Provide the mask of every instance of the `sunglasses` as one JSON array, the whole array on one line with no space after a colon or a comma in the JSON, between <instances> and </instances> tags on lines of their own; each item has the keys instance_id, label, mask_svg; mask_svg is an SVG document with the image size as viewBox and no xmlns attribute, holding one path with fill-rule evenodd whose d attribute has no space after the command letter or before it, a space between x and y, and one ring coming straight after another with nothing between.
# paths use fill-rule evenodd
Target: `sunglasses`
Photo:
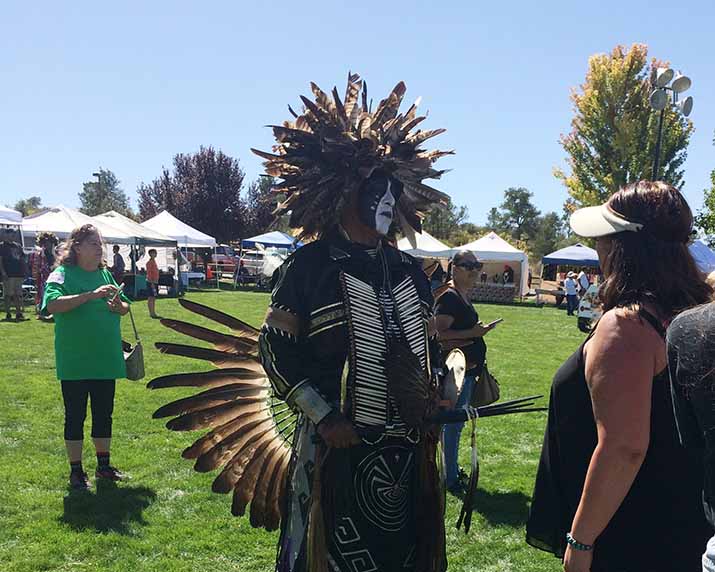
<instances>
[{"instance_id":1,"label":"sunglasses","mask_svg":"<svg viewBox=\"0 0 715 572\"><path fill-rule=\"evenodd\" d=\"M483 264L481 262L467 263L457 263L454 265L467 270L477 270L482 268Z\"/></svg>"}]
</instances>

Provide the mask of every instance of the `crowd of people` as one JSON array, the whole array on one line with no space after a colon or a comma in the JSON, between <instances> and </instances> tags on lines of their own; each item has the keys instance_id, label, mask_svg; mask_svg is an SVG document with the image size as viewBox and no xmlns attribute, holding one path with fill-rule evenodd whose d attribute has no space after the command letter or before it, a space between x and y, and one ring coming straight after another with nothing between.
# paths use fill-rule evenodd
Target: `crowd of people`
<instances>
[{"instance_id":1,"label":"crowd of people","mask_svg":"<svg viewBox=\"0 0 715 572\"><path fill-rule=\"evenodd\" d=\"M396 115L405 85L400 83L373 114L364 104L359 124L349 121L363 86L357 75L349 75L346 102L334 106L315 85L316 101L297 130L291 122L276 128L276 153L260 153L271 173L284 179L285 200L275 214L290 213L291 225L318 239L297 250L274 274L270 306L260 333L217 311L206 310L245 335L245 339L211 334L232 365L258 359L241 349L255 344L274 395L299 415L283 484L276 488L281 515L276 572L346 572L356 570L443 572L447 569L445 509L438 450L443 437L446 487L458 494L464 483L457 462L461 423L437 424L434 414L443 407L444 356L456 347L465 355L466 373L455 407L466 405L486 369L487 337L496 324L483 325L469 297L483 264L470 251L457 254L450 262L444 281L435 291L419 262L395 248L388 237L398 219L404 233L418 230L419 212L447 197L421 181L442 174L430 166L442 152L431 152L429 161L408 135L416 120ZM526 542L561 558L565 572L712 572L715 568L715 414L713 290L698 271L687 246L694 226L691 210L679 191L666 183L642 181L625 186L602 205L577 210L570 219L575 234L594 239L603 276L599 292L604 314L587 338L554 374L547 421L526 531ZM54 316L56 366L65 408L64 435L70 469L70 486L81 491L91 486L82 465L83 425L90 400L98 479L122 480L125 475L110 463L115 380L126 375L119 322L130 306L116 280L122 263L115 257L110 270L102 260L103 240L92 224L76 229L58 252L49 238L40 241L31 265L40 278L37 285L40 314ZM232 368L229 385L217 391L218 408L244 397L232 387L248 375L255 384L256 370ZM202 415L221 449L222 431L250 429L223 408L219 422ZM4 247L3 280L13 283L17 250ZM566 277L570 313L584 281L575 274ZM255 455L285 446L278 432L254 450ZM210 371L194 383L202 388L221 381ZM159 277L152 255L146 276L151 287ZM228 474L238 488L245 465Z\"/></svg>"}]
</instances>

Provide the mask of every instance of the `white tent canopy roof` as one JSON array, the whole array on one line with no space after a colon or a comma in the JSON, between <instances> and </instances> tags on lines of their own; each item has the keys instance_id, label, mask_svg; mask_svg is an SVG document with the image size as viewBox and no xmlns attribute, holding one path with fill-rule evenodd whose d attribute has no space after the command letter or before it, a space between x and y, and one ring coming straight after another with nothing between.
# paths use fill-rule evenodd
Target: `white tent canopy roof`
<instances>
[{"instance_id":1,"label":"white tent canopy roof","mask_svg":"<svg viewBox=\"0 0 715 572\"><path fill-rule=\"evenodd\" d=\"M192 227L176 218L167 211L163 211L155 216L141 223L143 227L154 230L177 241L180 247L201 248L214 247L218 244L214 238Z\"/></svg>"},{"instance_id":2,"label":"white tent canopy roof","mask_svg":"<svg viewBox=\"0 0 715 572\"><path fill-rule=\"evenodd\" d=\"M131 235L103 220L98 220L79 211L63 205L59 205L28 216L22 219L22 229L24 235L33 237L41 232L52 232L60 239L67 239L74 229L86 224L92 224L99 230L105 241L121 244L133 244L134 239Z\"/></svg>"},{"instance_id":3,"label":"white tent canopy roof","mask_svg":"<svg viewBox=\"0 0 715 572\"><path fill-rule=\"evenodd\" d=\"M110 211L94 217L95 220L109 224L118 229L135 238L135 244L139 244L147 246L176 246L177 240L167 236L151 228L146 227L127 217L115 211Z\"/></svg>"},{"instance_id":4,"label":"white tent canopy roof","mask_svg":"<svg viewBox=\"0 0 715 572\"><path fill-rule=\"evenodd\" d=\"M457 248L456 251L462 251L467 250L475 253L479 261L484 262L519 262L520 266L520 293L525 294L528 290L528 256L523 252L517 249L493 232L489 232L488 234L475 241L468 243Z\"/></svg>"},{"instance_id":5,"label":"white tent canopy roof","mask_svg":"<svg viewBox=\"0 0 715 572\"><path fill-rule=\"evenodd\" d=\"M6 207L0 206L0 226L14 226L16 227L21 226L22 220L22 214L19 212L12 209Z\"/></svg>"},{"instance_id":6,"label":"white tent canopy roof","mask_svg":"<svg viewBox=\"0 0 715 572\"><path fill-rule=\"evenodd\" d=\"M397 244L398 249L412 255L427 258L450 258L457 250L451 248L434 237L425 231L421 233L415 233L416 247L413 247L409 239L405 237L399 240Z\"/></svg>"}]
</instances>

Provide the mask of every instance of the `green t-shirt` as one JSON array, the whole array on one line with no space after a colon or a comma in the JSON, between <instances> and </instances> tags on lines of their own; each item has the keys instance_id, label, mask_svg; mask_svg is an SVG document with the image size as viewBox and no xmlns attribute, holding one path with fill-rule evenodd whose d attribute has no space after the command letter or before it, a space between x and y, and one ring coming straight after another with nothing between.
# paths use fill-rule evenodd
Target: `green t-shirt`
<instances>
[{"instance_id":1,"label":"green t-shirt","mask_svg":"<svg viewBox=\"0 0 715 572\"><path fill-rule=\"evenodd\" d=\"M68 312L54 314L55 326L55 351L57 376L59 380L112 379L126 377L126 371L121 342L120 315L110 311L105 298L89 301ZM63 296L74 295L92 291L105 284L116 284L110 273L104 267L90 272L75 266L60 266L51 273L46 282L41 311L46 313L48 303ZM128 302L125 296L121 294L123 300Z\"/></svg>"}]
</instances>

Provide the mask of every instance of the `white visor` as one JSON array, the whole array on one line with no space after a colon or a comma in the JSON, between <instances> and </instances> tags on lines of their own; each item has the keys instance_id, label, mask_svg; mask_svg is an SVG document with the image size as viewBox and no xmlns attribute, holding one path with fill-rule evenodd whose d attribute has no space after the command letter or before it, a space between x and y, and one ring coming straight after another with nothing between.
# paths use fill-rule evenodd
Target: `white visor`
<instances>
[{"instance_id":1,"label":"white visor","mask_svg":"<svg viewBox=\"0 0 715 572\"><path fill-rule=\"evenodd\" d=\"M583 208L574 212L570 218L570 225L572 229L577 235L585 237L599 237L613 234L625 231L630 231L637 232L643 228L643 224L631 221L618 214L605 204L597 206Z\"/></svg>"}]
</instances>

